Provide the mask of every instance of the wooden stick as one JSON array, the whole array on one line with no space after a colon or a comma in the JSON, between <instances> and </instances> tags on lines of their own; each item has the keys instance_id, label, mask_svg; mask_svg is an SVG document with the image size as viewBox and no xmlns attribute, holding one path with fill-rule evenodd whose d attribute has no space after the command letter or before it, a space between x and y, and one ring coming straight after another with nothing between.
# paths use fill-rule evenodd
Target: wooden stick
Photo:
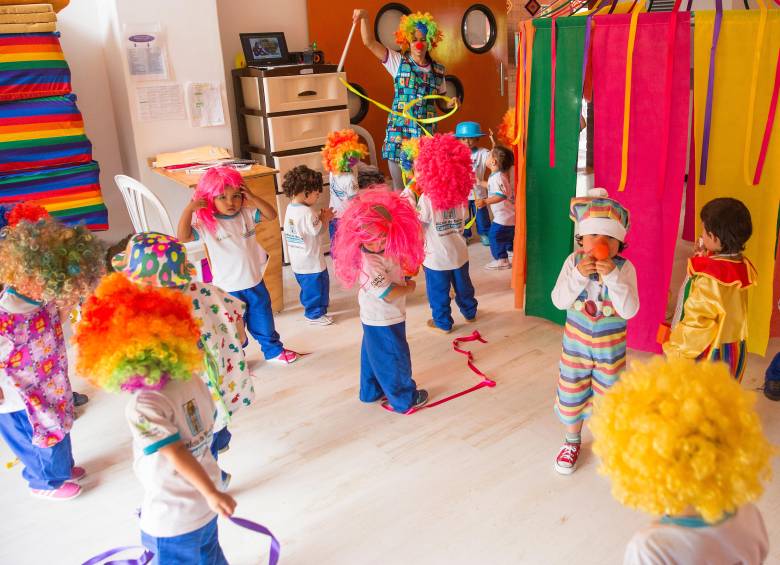
<instances>
[{"instance_id":1,"label":"wooden stick","mask_svg":"<svg viewBox=\"0 0 780 565\"><path fill-rule=\"evenodd\" d=\"M353 37L357 22L353 21L352 26L342 53L340 61L337 68L337 72L341 72L343 68L352 38Z\"/></svg>"}]
</instances>

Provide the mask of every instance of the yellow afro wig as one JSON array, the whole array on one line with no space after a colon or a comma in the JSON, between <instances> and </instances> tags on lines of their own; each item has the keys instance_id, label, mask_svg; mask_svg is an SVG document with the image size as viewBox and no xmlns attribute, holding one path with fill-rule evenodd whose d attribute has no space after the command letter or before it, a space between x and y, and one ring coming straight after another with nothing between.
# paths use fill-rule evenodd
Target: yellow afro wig
<instances>
[{"instance_id":1,"label":"yellow afro wig","mask_svg":"<svg viewBox=\"0 0 780 565\"><path fill-rule=\"evenodd\" d=\"M697 362L685 359L669 360L658 357L646 364L634 363L609 392L596 401L591 427L595 439L592 450L601 458L600 471L611 479L613 496L624 505L655 515L679 515L691 507L710 524L745 504L758 499L771 475L770 459L776 452L764 436L759 418L754 408L755 395L743 389L731 376L725 363Z\"/></svg>"}]
</instances>

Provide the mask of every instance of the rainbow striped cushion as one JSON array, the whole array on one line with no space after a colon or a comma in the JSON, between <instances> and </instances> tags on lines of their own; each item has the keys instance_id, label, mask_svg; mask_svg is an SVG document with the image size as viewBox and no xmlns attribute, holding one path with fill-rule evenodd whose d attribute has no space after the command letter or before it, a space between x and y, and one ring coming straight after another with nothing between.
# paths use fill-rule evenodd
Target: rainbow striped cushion
<instances>
[{"instance_id":1,"label":"rainbow striped cushion","mask_svg":"<svg viewBox=\"0 0 780 565\"><path fill-rule=\"evenodd\" d=\"M29 33L27 34L9 34L0 36L0 101L9 101L67 94L71 92L71 81L70 72L59 42L59 33Z\"/></svg>"},{"instance_id":2,"label":"rainbow striped cushion","mask_svg":"<svg viewBox=\"0 0 780 565\"><path fill-rule=\"evenodd\" d=\"M99 182L99 168L97 162L92 162L82 165L50 168L31 171L8 173L0 173L0 204L14 204L23 200L28 201L33 200L47 209L52 216L69 225L73 225L82 222L90 229L97 231L108 230L107 210L102 198Z\"/></svg>"},{"instance_id":3,"label":"rainbow striped cushion","mask_svg":"<svg viewBox=\"0 0 780 565\"><path fill-rule=\"evenodd\" d=\"M91 161L91 144L85 134L82 117L75 103L75 95L69 94L64 96L51 97L0 103L0 172L27 170L70 164L86 163Z\"/></svg>"}]
</instances>

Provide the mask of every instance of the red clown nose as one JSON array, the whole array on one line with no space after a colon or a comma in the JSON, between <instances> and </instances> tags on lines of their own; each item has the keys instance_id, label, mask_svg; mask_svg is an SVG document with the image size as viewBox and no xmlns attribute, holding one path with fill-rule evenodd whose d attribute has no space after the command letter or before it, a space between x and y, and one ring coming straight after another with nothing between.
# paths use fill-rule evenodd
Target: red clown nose
<instances>
[{"instance_id":1,"label":"red clown nose","mask_svg":"<svg viewBox=\"0 0 780 565\"><path fill-rule=\"evenodd\" d=\"M417 41L413 44L415 48L415 49L419 51L422 51L425 46L425 42L421 41Z\"/></svg>"}]
</instances>

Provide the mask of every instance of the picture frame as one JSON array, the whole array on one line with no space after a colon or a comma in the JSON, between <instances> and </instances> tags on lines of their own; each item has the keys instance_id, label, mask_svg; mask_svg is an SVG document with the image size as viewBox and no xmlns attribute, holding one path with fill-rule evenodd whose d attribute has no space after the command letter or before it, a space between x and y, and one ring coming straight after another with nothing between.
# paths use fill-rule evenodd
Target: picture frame
<instances>
[{"instance_id":1,"label":"picture frame","mask_svg":"<svg viewBox=\"0 0 780 565\"><path fill-rule=\"evenodd\" d=\"M261 33L243 33L239 34L242 47L246 61L248 66L270 66L286 64L289 62L289 54L284 33L282 32L265 32Z\"/></svg>"}]
</instances>

